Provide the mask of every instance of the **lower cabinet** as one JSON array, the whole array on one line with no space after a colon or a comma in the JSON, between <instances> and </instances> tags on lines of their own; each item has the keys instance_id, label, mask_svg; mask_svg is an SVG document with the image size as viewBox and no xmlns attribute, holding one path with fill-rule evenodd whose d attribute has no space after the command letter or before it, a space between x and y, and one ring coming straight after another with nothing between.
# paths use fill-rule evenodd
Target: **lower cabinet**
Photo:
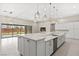
<instances>
[{"instance_id":1,"label":"lower cabinet","mask_svg":"<svg viewBox=\"0 0 79 59\"><path fill-rule=\"evenodd\" d=\"M46 41L46 56L50 56L53 52L53 38L52 40Z\"/></svg>"},{"instance_id":2,"label":"lower cabinet","mask_svg":"<svg viewBox=\"0 0 79 59\"><path fill-rule=\"evenodd\" d=\"M44 40L40 40L38 41L37 42L37 48L36 46L37 50L37 56L45 56L45 41Z\"/></svg>"},{"instance_id":3,"label":"lower cabinet","mask_svg":"<svg viewBox=\"0 0 79 59\"><path fill-rule=\"evenodd\" d=\"M18 46L19 54L22 55L24 54L24 42L23 44L24 41L22 37L18 37Z\"/></svg>"},{"instance_id":4,"label":"lower cabinet","mask_svg":"<svg viewBox=\"0 0 79 59\"><path fill-rule=\"evenodd\" d=\"M51 39L47 41L43 40L45 39L39 40L34 40L28 39L24 37L19 37L18 40L18 49L21 55L26 56L50 56L55 50L56 52L56 49L60 47L60 46L65 40L65 35L61 35L63 36L60 36L54 39Z\"/></svg>"},{"instance_id":5,"label":"lower cabinet","mask_svg":"<svg viewBox=\"0 0 79 59\"><path fill-rule=\"evenodd\" d=\"M61 44L61 36L59 36L57 40L57 48L59 48Z\"/></svg>"},{"instance_id":6,"label":"lower cabinet","mask_svg":"<svg viewBox=\"0 0 79 59\"><path fill-rule=\"evenodd\" d=\"M57 48L59 48L65 41L65 35L62 35L58 37L57 42Z\"/></svg>"},{"instance_id":7,"label":"lower cabinet","mask_svg":"<svg viewBox=\"0 0 79 59\"><path fill-rule=\"evenodd\" d=\"M19 41L18 45L18 49L21 55L26 56L45 56L45 41L44 40L40 40L36 41L28 39L22 37L18 39L18 43Z\"/></svg>"},{"instance_id":8,"label":"lower cabinet","mask_svg":"<svg viewBox=\"0 0 79 59\"><path fill-rule=\"evenodd\" d=\"M22 55L27 56L36 56L37 55L36 52L36 42L32 40L28 39L24 39L24 54Z\"/></svg>"}]
</instances>

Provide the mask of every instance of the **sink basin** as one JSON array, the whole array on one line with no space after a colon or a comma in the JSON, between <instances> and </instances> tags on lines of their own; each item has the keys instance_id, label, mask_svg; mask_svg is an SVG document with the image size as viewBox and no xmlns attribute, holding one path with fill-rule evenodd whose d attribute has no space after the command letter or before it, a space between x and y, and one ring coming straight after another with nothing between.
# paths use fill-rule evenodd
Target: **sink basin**
<instances>
[{"instance_id":1,"label":"sink basin","mask_svg":"<svg viewBox=\"0 0 79 59\"><path fill-rule=\"evenodd\" d=\"M52 36L57 36L59 35L52 34Z\"/></svg>"}]
</instances>

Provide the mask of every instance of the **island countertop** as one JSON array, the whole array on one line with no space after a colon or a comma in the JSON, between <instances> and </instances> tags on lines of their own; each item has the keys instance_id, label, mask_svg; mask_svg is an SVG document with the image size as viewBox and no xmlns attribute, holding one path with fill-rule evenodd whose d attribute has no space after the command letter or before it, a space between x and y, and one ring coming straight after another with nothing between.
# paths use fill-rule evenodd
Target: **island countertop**
<instances>
[{"instance_id":1,"label":"island countertop","mask_svg":"<svg viewBox=\"0 0 79 59\"><path fill-rule=\"evenodd\" d=\"M64 32L44 32L40 33L36 33L26 34L19 37L22 37L33 40L38 41L38 40L47 39L44 41L50 40L48 39L53 39L57 37L65 34Z\"/></svg>"}]
</instances>

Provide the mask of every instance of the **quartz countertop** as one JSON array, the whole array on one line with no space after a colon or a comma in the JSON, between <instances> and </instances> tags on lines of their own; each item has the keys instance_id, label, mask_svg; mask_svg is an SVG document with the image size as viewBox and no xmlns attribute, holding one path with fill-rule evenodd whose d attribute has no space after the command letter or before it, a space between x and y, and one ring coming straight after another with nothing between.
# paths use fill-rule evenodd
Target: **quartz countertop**
<instances>
[{"instance_id":1,"label":"quartz countertop","mask_svg":"<svg viewBox=\"0 0 79 59\"><path fill-rule=\"evenodd\" d=\"M35 41L45 39L45 41L52 39L53 39L59 36L64 35L64 32L43 32L41 33L35 33L23 35L20 37L24 37L28 39L35 40Z\"/></svg>"}]
</instances>

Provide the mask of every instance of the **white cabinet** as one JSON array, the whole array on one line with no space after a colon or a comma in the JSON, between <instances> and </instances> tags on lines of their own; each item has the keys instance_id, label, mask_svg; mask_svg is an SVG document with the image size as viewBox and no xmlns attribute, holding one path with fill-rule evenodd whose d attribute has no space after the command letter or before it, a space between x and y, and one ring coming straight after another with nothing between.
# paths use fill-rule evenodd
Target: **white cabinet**
<instances>
[{"instance_id":1,"label":"white cabinet","mask_svg":"<svg viewBox=\"0 0 79 59\"><path fill-rule=\"evenodd\" d=\"M30 44L29 46L30 41L28 40L24 40L23 38L23 46L24 44L23 49L24 52L23 53L24 57L25 55L29 56L30 55L29 51L31 50L29 50Z\"/></svg>"},{"instance_id":2,"label":"white cabinet","mask_svg":"<svg viewBox=\"0 0 79 59\"><path fill-rule=\"evenodd\" d=\"M26 56L35 56L36 54L36 45L35 41L28 39L24 38L26 39L22 39L24 40L23 44L24 44L23 48L24 52L23 55Z\"/></svg>"},{"instance_id":3,"label":"white cabinet","mask_svg":"<svg viewBox=\"0 0 79 59\"><path fill-rule=\"evenodd\" d=\"M23 37L18 37L18 49L20 52L20 54L23 54L24 53L24 49L23 51L24 47L24 43L22 42L24 42Z\"/></svg>"},{"instance_id":4,"label":"white cabinet","mask_svg":"<svg viewBox=\"0 0 79 59\"><path fill-rule=\"evenodd\" d=\"M35 38L31 36L32 37L28 38L25 36L20 36L18 39L18 49L21 55L22 54L24 56L49 56L55 51L56 51L57 48L61 46L60 45L65 41L65 34L62 35L58 36L55 36L57 37L50 35L52 36L49 36L41 37L41 34L40 37L39 37L35 36ZM31 39L32 38L34 39ZM38 38L38 39L37 40L37 38Z\"/></svg>"},{"instance_id":5,"label":"white cabinet","mask_svg":"<svg viewBox=\"0 0 79 59\"><path fill-rule=\"evenodd\" d=\"M48 56L52 54L53 52L53 38L52 40L46 41L46 56Z\"/></svg>"},{"instance_id":6,"label":"white cabinet","mask_svg":"<svg viewBox=\"0 0 79 59\"><path fill-rule=\"evenodd\" d=\"M37 56L45 56L45 41L44 40L41 40L37 41Z\"/></svg>"},{"instance_id":7,"label":"white cabinet","mask_svg":"<svg viewBox=\"0 0 79 59\"><path fill-rule=\"evenodd\" d=\"M57 47L58 49L61 45L62 43L62 39L60 35L57 40Z\"/></svg>"},{"instance_id":8,"label":"white cabinet","mask_svg":"<svg viewBox=\"0 0 79 59\"><path fill-rule=\"evenodd\" d=\"M62 35L62 39L61 39L63 44L64 41L65 43L65 35L66 34Z\"/></svg>"},{"instance_id":9,"label":"white cabinet","mask_svg":"<svg viewBox=\"0 0 79 59\"><path fill-rule=\"evenodd\" d=\"M21 55L27 55L28 57L29 53L29 47L28 49L29 45L28 40L23 40L26 38L22 37L18 37L18 49ZM25 43L26 43L26 44L25 45ZM25 48L26 48L26 49L25 50ZM26 52L27 52L27 53L26 54Z\"/></svg>"},{"instance_id":10,"label":"white cabinet","mask_svg":"<svg viewBox=\"0 0 79 59\"><path fill-rule=\"evenodd\" d=\"M60 36L59 36L57 40L57 48L58 48L62 45L65 40L65 34Z\"/></svg>"},{"instance_id":11,"label":"white cabinet","mask_svg":"<svg viewBox=\"0 0 79 59\"><path fill-rule=\"evenodd\" d=\"M18 46L18 47L20 54L22 54L24 56L45 56L45 41L44 40L40 40L36 41L32 40L22 37L21 38L19 37L18 43L19 41Z\"/></svg>"}]
</instances>

